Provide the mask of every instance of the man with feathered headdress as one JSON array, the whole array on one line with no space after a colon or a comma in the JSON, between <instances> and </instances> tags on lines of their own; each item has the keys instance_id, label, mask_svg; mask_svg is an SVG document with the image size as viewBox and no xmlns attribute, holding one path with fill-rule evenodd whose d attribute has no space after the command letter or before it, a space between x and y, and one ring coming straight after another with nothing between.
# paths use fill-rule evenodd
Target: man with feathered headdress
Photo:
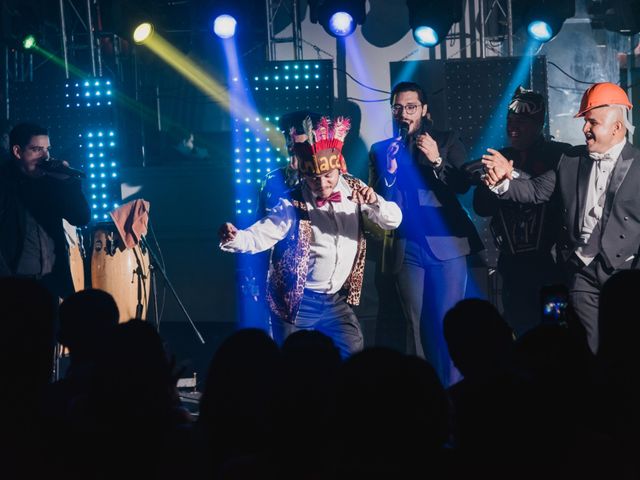
<instances>
[{"instance_id":1,"label":"man with feathered headdress","mask_svg":"<svg viewBox=\"0 0 640 480\"><path fill-rule=\"evenodd\" d=\"M273 248L268 276L267 297L274 337L280 343L292 332L303 329L317 330L331 337L344 358L363 348L363 339L360 326L351 306L359 303L363 279L366 244L363 232L363 215L384 230L396 228L401 223L402 213L395 203L386 201L358 179L346 174L346 163L342 153L343 144L350 127L349 119L339 117L332 121L323 116L315 125L308 116L303 123L304 135L292 147L301 182L279 200L266 216L245 230L238 230L232 223L226 223L220 227L220 248L225 251L245 253L256 253Z\"/></svg>"},{"instance_id":2,"label":"man with feathered headdress","mask_svg":"<svg viewBox=\"0 0 640 480\"><path fill-rule=\"evenodd\" d=\"M562 277L552 254L560 219L558 209L550 208L549 204L527 205L501 201L482 183L475 190L473 200L474 211L482 217L492 217L491 230L500 253L497 267L502 279L502 300L504 317L518 337L541 322L541 314L539 292L543 286L561 282ZM492 149L488 151L513 161L518 174L526 178L538 175L555 168L562 154L570 148L569 144L547 140L543 135L545 120L545 99L541 94L518 86L508 106L506 130L510 146L497 151Z\"/></svg>"}]
</instances>

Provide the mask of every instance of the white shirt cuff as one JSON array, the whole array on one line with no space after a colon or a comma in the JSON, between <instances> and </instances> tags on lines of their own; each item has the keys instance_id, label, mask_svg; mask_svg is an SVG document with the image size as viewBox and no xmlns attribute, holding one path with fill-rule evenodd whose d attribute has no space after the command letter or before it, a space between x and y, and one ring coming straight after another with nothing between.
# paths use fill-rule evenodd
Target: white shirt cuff
<instances>
[{"instance_id":1,"label":"white shirt cuff","mask_svg":"<svg viewBox=\"0 0 640 480\"><path fill-rule=\"evenodd\" d=\"M508 191L510 185L510 181L507 177L505 179L493 186L489 187L491 191L498 195L502 195ZM513 179L516 179L520 177L520 173L514 169L512 172Z\"/></svg>"}]
</instances>

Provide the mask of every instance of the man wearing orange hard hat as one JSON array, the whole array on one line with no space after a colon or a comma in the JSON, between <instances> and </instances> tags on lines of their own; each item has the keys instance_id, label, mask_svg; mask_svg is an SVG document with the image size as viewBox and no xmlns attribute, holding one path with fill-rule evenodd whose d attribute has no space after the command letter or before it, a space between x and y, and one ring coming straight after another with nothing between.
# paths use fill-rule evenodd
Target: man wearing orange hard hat
<instances>
[{"instance_id":1,"label":"man wearing orange hard hat","mask_svg":"<svg viewBox=\"0 0 640 480\"><path fill-rule=\"evenodd\" d=\"M599 345L598 304L601 287L609 277L619 270L638 268L640 245L640 196L637 189L640 184L640 152L627 141L627 132L633 133L633 128L627 117L632 105L623 89L611 82L593 84L583 95L579 110L575 117L584 119L583 130L586 145L574 147L562 156L556 168L531 179L515 178L512 162L490 155L483 156L487 172L485 183L502 199L525 203L541 203L555 197L561 210L562 224L556 245L558 260L564 264L569 286L569 302L584 328L589 347L595 355Z\"/></svg>"}]
</instances>

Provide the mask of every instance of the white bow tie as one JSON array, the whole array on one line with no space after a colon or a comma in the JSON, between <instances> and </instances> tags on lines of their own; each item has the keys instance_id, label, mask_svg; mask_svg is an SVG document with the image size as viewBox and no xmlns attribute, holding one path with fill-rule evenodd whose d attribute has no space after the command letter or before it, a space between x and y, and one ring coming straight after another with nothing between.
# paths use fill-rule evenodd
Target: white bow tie
<instances>
[{"instance_id":1,"label":"white bow tie","mask_svg":"<svg viewBox=\"0 0 640 480\"><path fill-rule=\"evenodd\" d=\"M590 158L596 161L609 161L614 160L614 159L610 153L602 153L590 152L589 155Z\"/></svg>"}]
</instances>

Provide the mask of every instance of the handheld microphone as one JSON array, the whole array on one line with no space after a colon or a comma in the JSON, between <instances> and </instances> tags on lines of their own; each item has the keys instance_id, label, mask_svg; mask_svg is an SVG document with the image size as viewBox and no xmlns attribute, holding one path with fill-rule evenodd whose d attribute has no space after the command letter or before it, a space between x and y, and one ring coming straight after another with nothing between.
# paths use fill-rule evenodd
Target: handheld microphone
<instances>
[{"instance_id":1,"label":"handheld microphone","mask_svg":"<svg viewBox=\"0 0 640 480\"><path fill-rule=\"evenodd\" d=\"M403 144L406 146L409 133L409 124L405 122L402 122L399 127L399 136Z\"/></svg>"},{"instance_id":2,"label":"handheld microphone","mask_svg":"<svg viewBox=\"0 0 640 480\"><path fill-rule=\"evenodd\" d=\"M59 160L49 157L49 158L39 163L37 167L45 172L49 173L53 173L57 174L64 175L75 178L86 178L86 174L82 171L65 165L63 161Z\"/></svg>"}]
</instances>

